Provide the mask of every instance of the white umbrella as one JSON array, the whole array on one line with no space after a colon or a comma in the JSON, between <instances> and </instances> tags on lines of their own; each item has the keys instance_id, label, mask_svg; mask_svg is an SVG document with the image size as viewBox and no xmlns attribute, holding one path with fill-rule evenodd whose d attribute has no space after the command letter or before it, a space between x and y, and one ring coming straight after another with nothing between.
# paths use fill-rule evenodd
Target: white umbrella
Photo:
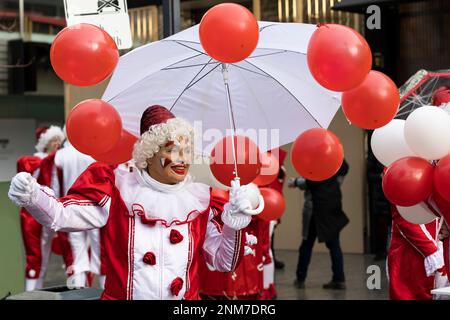
<instances>
[{"instance_id":1,"label":"white umbrella","mask_svg":"<svg viewBox=\"0 0 450 320\"><path fill-rule=\"evenodd\" d=\"M270 138L271 130L279 130L279 137L273 136L269 144L262 136L256 141L262 152L292 142L301 132L314 127L328 127L340 105L340 94L324 89L313 78L308 69L306 58L306 51L309 40L316 27L315 25L292 23L259 22L260 37L257 49L245 60L234 64L224 65L208 56L199 42L198 25L194 26L168 38L142 46L122 56L102 99L114 105L122 117L124 128L139 137L140 116L147 107L157 103L171 110L174 114L191 122L201 121L203 133L210 129L218 129L223 135L229 133L230 126L246 131L254 129L260 134L266 132ZM208 153L214 144L209 140L202 148L203 153ZM221 137L203 135L204 142L209 139L216 140ZM228 94L224 81L228 78ZM229 108L233 116L229 118Z\"/></svg>"}]
</instances>

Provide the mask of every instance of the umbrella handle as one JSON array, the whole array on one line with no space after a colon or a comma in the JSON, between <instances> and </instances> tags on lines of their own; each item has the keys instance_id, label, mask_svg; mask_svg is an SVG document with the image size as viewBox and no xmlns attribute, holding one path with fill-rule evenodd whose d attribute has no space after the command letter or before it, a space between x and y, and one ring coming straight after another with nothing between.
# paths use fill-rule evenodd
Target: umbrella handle
<instances>
[{"instance_id":1,"label":"umbrella handle","mask_svg":"<svg viewBox=\"0 0 450 320\"><path fill-rule=\"evenodd\" d=\"M261 213L264 209L265 205L264 199L262 195L259 195L259 204L257 208L255 209L248 209L244 210L244 213L248 215L257 215Z\"/></svg>"}]
</instances>

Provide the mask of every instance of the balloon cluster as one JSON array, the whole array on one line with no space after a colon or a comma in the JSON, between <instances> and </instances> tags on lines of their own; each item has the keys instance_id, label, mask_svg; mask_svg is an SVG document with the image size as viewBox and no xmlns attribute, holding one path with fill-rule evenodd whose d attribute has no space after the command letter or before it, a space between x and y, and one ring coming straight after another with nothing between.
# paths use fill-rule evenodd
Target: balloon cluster
<instances>
[{"instance_id":1,"label":"balloon cluster","mask_svg":"<svg viewBox=\"0 0 450 320\"><path fill-rule=\"evenodd\" d=\"M365 39L356 31L348 27L337 24L321 24L314 32L309 42L307 52L307 61L310 72L316 81L325 88L334 91L343 92L341 101L344 114L350 122L361 128L372 129L382 127L393 119L397 111L400 99L396 85L389 77L380 72L371 70L372 62L372 56L370 48Z\"/></svg>"},{"instance_id":2,"label":"balloon cluster","mask_svg":"<svg viewBox=\"0 0 450 320\"><path fill-rule=\"evenodd\" d=\"M429 200L434 200L441 207L450 207L450 115L442 109L434 106L424 106L412 112L406 120L393 119L397 113L400 100L399 93L395 84L389 77L380 72L371 70L372 58L369 46L362 36L350 28L335 24L325 24L319 26L312 36L308 46L307 61L312 75L317 82L327 89L342 92L341 105L344 113L350 123L364 129L375 130L372 136L371 145L375 157L386 167L382 182L383 190L388 200L395 205L402 216L409 221L415 223L426 223L436 217ZM301 153L300 144L304 148L313 142L305 140L306 132L294 144L292 157L297 163L296 169L308 179L307 173L312 173L316 179L320 176L314 174L313 161L300 161ZM325 157L324 134L311 149L321 154L323 160L338 158L338 153L330 153ZM328 176L334 172L330 160ZM320 153L319 145L323 145L323 151Z\"/></svg>"},{"instance_id":3,"label":"balloon cluster","mask_svg":"<svg viewBox=\"0 0 450 320\"><path fill-rule=\"evenodd\" d=\"M390 202L396 205L399 212L405 219L413 223L426 223L437 217L431 208L430 202L434 201L440 209L450 206L450 115L442 108L435 106L423 106L413 111L406 120L394 119L385 126L374 131L371 141L371 147L376 158L387 168L384 175L382 184L385 195Z\"/></svg>"},{"instance_id":4,"label":"balloon cluster","mask_svg":"<svg viewBox=\"0 0 450 320\"><path fill-rule=\"evenodd\" d=\"M83 23L64 28L55 38L50 49L50 57L52 66L56 74L64 81L72 85L84 87L96 85L108 78L114 70L118 62L119 54L116 44L108 33L96 26L89 24ZM66 126L68 139L78 151L90 155L95 159L110 164L120 164L131 159L132 148L137 139L127 131L122 129L122 121L116 109L107 102L97 99L90 99L81 102L72 109L68 117Z\"/></svg>"},{"instance_id":5,"label":"balloon cluster","mask_svg":"<svg viewBox=\"0 0 450 320\"><path fill-rule=\"evenodd\" d=\"M329 90L342 92L341 104L343 112L350 123L364 129L375 129L384 126L393 119L398 109L400 98L396 85L390 78L380 72L371 70L372 62L372 56L370 48L365 39L356 31L346 26L335 24L321 24L316 29L309 42L307 52L307 61L309 69L313 77L320 85ZM300 135L293 144L291 155L292 162L299 174L310 180L321 181L329 178L336 174L342 164L344 155L342 146L338 138L331 132L325 129L310 129Z\"/></svg>"}]
</instances>

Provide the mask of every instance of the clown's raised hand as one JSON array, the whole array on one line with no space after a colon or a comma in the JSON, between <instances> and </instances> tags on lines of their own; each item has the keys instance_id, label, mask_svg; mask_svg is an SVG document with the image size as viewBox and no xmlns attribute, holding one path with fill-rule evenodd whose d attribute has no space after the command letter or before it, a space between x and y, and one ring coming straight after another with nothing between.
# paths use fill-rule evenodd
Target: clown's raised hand
<instances>
[{"instance_id":1,"label":"clown's raised hand","mask_svg":"<svg viewBox=\"0 0 450 320\"><path fill-rule=\"evenodd\" d=\"M224 207L224 211L222 215L222 219L224 223L235 230L239 230L245 228L250 223L252 215L260 213L264 207L264 203L257 187L249 185L244 186L240 186L239 180L233 180L231 183L230 196L230 200Z\"/></svg>"}]
</instances>

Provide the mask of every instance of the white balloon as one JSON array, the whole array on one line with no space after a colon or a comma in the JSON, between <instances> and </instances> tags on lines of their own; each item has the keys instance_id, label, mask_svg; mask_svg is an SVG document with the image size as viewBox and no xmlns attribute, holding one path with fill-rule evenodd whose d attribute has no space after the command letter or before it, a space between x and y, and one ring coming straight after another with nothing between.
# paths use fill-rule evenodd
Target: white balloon
<instances>
[{"instance_id":1,"label":"white balloon","mask_svg":"<svg viewBox=\"0 0 450 320\"><path fill-rule=\"evenodd\" d=\"M405 120L398 119L394 119L386 125L374 131L371 140L371 146L374 154L378 161L387 167L397 160L409 156L415 156L414 152L410 149L405 140L404 132Z\"/></svg>"},{"instance_id":2,"label":"white balloon","mask_svg":"<svg viewBox=\"0 0 450 320\"><path fill-rule=\"evenodd\" d=\"M426 224L431 222L437 218L424 202L422 202L414 206L408 207L397 206L398 211L403 218L409 222L415 224Z\"/></svg>"},{"instance_id":3,"label":"white balloon","mask_svg":"<svg viewBox=\"0 0 450 320\"><path fill-rule=\"evenodd\" d=\"M424 106L413 111L406 120L404 130L405 140L412 151L419 156L428 160L437 160L447 155L450 151L450 115L441 108L433 106Z\"/></svg>"}]
</instances>

